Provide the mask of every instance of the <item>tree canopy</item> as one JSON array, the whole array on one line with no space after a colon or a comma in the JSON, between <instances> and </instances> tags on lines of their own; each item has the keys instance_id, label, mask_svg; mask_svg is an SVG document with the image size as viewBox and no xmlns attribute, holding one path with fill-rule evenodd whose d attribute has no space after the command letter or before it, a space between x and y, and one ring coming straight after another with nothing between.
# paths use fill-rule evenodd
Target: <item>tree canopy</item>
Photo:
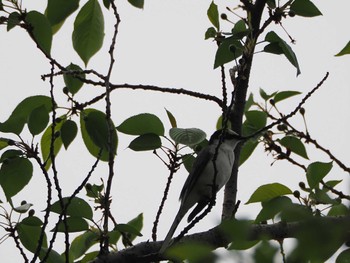
<instances>
[{"instance_id":1,"label":"tree canopy","mask_svg":"<svg viewBox=\"0 0 350 263\"><path fill-rule=\"evenodd\" d=\"M188 14L195 25L199 11L207 20L202 32L191 31L191 35L173 35L179 41L175 46L158 27L169 18L165 15L173 10L160 10L164 21L156 21L147 32L138 30L148 6L160 5L166 9L166 3L146 3L142 0L128 0L128 4L110 0L67 1L49 0L42 7L15 0L0 0L0 22L3 38L9 38L12 33L30 36L19 43L33 60L18 56L10 47L2 47L2 52L8 49L17 64L25 65L25 71L16 72L16 78L26 78L27 91L20 90L14 78L5 91L15 95L6 107L8 115L0 122L1 247L12 241L13 252L24 262L150 262L165 260L199 262L220 262L220 254L214 251L221 248L255 262L323 262L330 260L340 263L349 262L349 167L344 157L316 136L311 123L325 120L317 114L323 110L306 108L311 101L326 86L334 69L325 67L328 72L303 71L303 56L299 56L297 43L302 40L294 36L304 28L293 27L295 23L307 24L323 15L322 5L308 0L247 0L205 3L205 12L199 7L189 14L184 3L178 3L185 10L177 15L179 20ZM235 150L236 159L229 182L220 196L213 195L205 210L180 230L172 246L163 254L157 253L162 243L165 216L173 209L171 201L179 175L189 173L197 153L206 146L211 131L230 128L245 138L246 142ZM350 124L346 118L335 118L343 112L331 112L338 102L331 98L321 106L334 114L335 128L324 122L323 127L327 136L347 143L343 126ZM293 70L293 78L308 74L314 79L302 84L303 88L292 88L286 83L275 85L275 90L253 82L264 74L272 78L290 78ZM264 156L271 168L283 164L283 173L277 178L260 183L262 163L258 156ZM212 54L205 54L192 50L182 53L197 36L211 48ZM240 184L249 165L251 178L259 184L243 197ZM158 65L150 84L140 81L142 74L151 72L157 57L163 57L169 65ZM342 60L341 56L350 54L350 43L344 42L337 51L326 55L331 60ZM148 203L143 211L136 211L131 204L146 198L139 188L146 189ZM214 213L217 223L201 232L195 230ZM177 70L169 70L172 56L183 59ZM152 55L147 48L151 40L160 43L158 52ZM154 76L164 74L173 77L165 84ZM199 77L206 87L193 87L192 79ZM204 120L210 129L206 132L199 125L199 119ZM146 62L136 59L141 52L149 56ZM199 103L204 104L207 110L195 110ZM186 114L177 114L177 110L187 107ZM251 210L248 216L240 216L241 211ZM203 72L216 77L209 81ZM32 82L32 78L41 78L42 82ZM152 215L144 216L146 210L152 210ZM43 63L37 69L35 59ZM197 54L206 58L203 64ZM33 88L34 83L46 89ZM133 174L134 168L140 168L138 174ZM9 109L13 99L16 106ZM301 176L292 179L296 172ZM5 257L13 257L6 251ZM170 96L173 104L167 103Z\"/></svg>"}]
</instances>

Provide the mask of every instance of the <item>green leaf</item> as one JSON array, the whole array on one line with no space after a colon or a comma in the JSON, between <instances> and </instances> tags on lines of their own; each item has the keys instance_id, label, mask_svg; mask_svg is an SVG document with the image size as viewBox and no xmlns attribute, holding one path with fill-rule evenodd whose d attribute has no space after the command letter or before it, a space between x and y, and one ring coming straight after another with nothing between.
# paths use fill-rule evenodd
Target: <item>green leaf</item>
<instances>
[{"instance_id":1,"label":"green leaf","mask_svg":"<svg viewBox=\"0 0 350 263\"><path fill-rule=\"evenodd\" d=\"M85 79L85 73L81 73L79 74L65 74L63 75L65 84L69 92L73 95L77 93L83 85L84 83L75 76L77 76ZM79 66L71 63L70 65L65 68L69 71L77 71L81 72L82 70Z\"/></svg>"},{"instance_id":2,"label":"green leaf","mask_svg":"<svg viewBox=\"0 0 350 263\"><path fill-rule=\"evenodd\" d=\"M177 127L177 123L176 119L172 113L166 109L165 109L169 120L172 128L176 128Z\"/></svg>"},{"instance_id":3,"label":"green leaf","mask_svg":"<svg viewBox=\"0 0 350 263\"><path fill-rule=\"evenodd\" d=\"M318 16L323 14L320 11L311 1L307 0L295 0L290 6L290 10L295 12L294 13L297 15L307 17L313 17Z\"/></svg>"},{"instance_id":4,"label":"green leaf","mask_svg":"<svg viewBox=\"0 0 350 263\"><path fill-rule=\"evenodd\" d=\"M136 228L131 225L127 224L117 224L114 229L115 230L116 230L122 233L128 233L136 236L140 236L141 237L142 235Z\"/></svg>"},{"instance_id":5,"label":"green leaf","mask_svg":"<svg viewBox=\"0 0 350 263\"><path fill-rule=\"evenodd\" d=\"M297 204L293 203L288 204L287 202L285 206L281 211L281 215L280 216L282 221L289 222L304 221L305 219L309 219L313 217L313 215L311 209L310 209L304 205Z\"/></svg>"},{"instance_id":6,"label":"green leaf","mask_svg":"<svg viewBox=\"0 0 350 263\"><path fill-rule=\"evenodd\" d=\"M215 28L213 27L209 27L211 28L208 28L205 34L205 40L212 38L215 38L217 34L217 32Z\"/></svg>"},{"instance_id":7,"label":"green leaf","mask_svg":"<svg viewBox=\"0 0 350 263\"><path fill-rule=\"evenodd\" d=\"M34 216L29 216L25 218L20 222L23 224L31 226L42 226L43 224L43 222L38 217Z\"/></svg>"},{"instance_id":8,"label":"green leaf","mask_svg":"<svg viewBox=\"0 0 350 263\"><path fill-rule=\"evenodd\" d=\"M318 186L319 182L329 173L332 168L333 167L332 162L327 163L317 162L313 162L315 163L311 163L307 168L307 170L306 175L308 183L310 187L310 188L314 188Z\"/></svg>"},{"instance_id":9,"label":"green leaf","mask_svg":"<svg viewBox=\"0 0 350 263\"><path fill-rule=\"evenodd\" d=\"M250 109L253 104L254 106L255 101L254 103L254 96L251 92L245 104L244 114L245 113Z\"/></svg>"},{"instance_id":10,"label":"green leaf","mask_svg":"<svg viewBox=\"0 0 350 263\"><path fill-rule=\"evenodd\" d=\"M52 162L50 156L50 151L52 136L54 136L55 137L53 147L54 152L53 152L55 157L57 157L57 155L61 148L62 144L62 139L60 135L60 131L62 126L66 120L66 119L65 115L58 118L62 121L56 122L55 126L54 135L52 135L52 125L51 125L46 129L41 138L41 142L40 142L43 159L45 163L45 168L47 171L50 167Z\"/></svg>"},{"instance_id":11,"label":"green leaf","mask_svg":"<svg viewBox=\"0 0 350 263\"><path fill-rule=\"evenodd\" d=\"M285 147L292 152L306 159L308 159L308 157L305 146L304 145L299 138L292 136L286 136L280 140L279 141L280 144Z\"/></svg>"},{"instance_id":12,"label":"green leaf","mask_svg":"<svg viewBox=\"0 0 350 263\"><path fill-rule=\"evenodd\" d=\"M254 133L258 131L266 126L267 118L267 116L265 112L260 111L256 110L251 110L253 111L249 111L245 112L246 121L243 123L242 132L244 136L246 136Z\"/></svg>"},{"instance_id":13,"label":"green leaf","mask_svg":"<svg viewBox=\"0 0 350 263\"><path fill-rule=\"evenodd\" d=\"M78 130L77 125L74 121L70 120L66 120L62 125L61 130L61 139L66 150L70 144L74 139L76 137L77 133Z\"/></svg>"},{"instance_id":14,"label":"green leaf","mask_svg":"<svg viewBox=\"0 0 350 263\"><path fill-rule=\"evenodd\" d=\"M73 47L84 62L86 66L91 57L102 47L104 36L104 20L102 11L100 6L97 0L89 0L82 8L78 14L75 20L74 25L74 29L72 37L73 43Z\"/></svg>"},{"instance_id":15,"label":"green leaf","mask_svg":"<svg viewBox=\"0 0 350 263\"><path fill-rule=\"evenodd\" d=\"M91 247L99 242L99 234L94 231L89 230L78 236L72 241L70 249L70 255L73 259L77 259L84 255L90 247Z\"/></svg>"},{"instance_id":16,"label":"green leaf","mask_svg":"<svg viewBox=\"0 0 350 263\"><path fill-rule=\"evenodd\" d=\"M92 252L86 253L84 257L78 262L81 263L87 263L91 262L95 259L97 258L100 253L99 251L94 251Z\"/></svg>"},{"instance_id":17,"label":"green leaf","mask_svg":"<svg viewBox=\"0 0 350 263\"><path fill-rule=\"evenodd\" d=\"M80 198L76 197L74 197L70 202L66 211L66 214L72 217L80 217L92 220L93 214L92 210L88 203L84 200ZM58 201L51 205L50 210L51 211L58 214L59 214L63 213L59 199ZM67 205L68 201L71 198L67 197L64 197L62 201L65 206Z\"/></svg>"},{"instance_id":18,"label":"green leaf","mask_svg":"<svg viewBox=\"0 0 350 263\"><path fill-rule=\"evenodd\" d=\"M53 38L52 32L51 25L49 21L46 17L46 16L36 11L31 11L26 14L25 21L32 27L31 30L32 37L33 37L35 41L41 49L45 54L50 55L51 48L52 42L52 36Z\"/></svg>"},{"instance_id":19,"label":"green leaf","mask_svg":"<svg viewBox=\"0 0 350 263\"><path fill-rule=\"evenodd\" d=\"M80 217L68 217L66 220L67 228L69 233L85 231L89 229L89 226L85 219L84 219ZM65 233L66 231L65 223L62 221L56 226L58 227L51 230L54 231Z\"/></svg>"},{"instance_id":20,"label":"green leaf","mask_svg":"<svg viewBox=\"0 0 350 263\"><path fill-rule=\"evenodd\" d=\"M190 262L215 262L215 258L212 257L216 256L212 253L213 248L211 246L204 244L195 243L191 243L187 242L189 243L182 243L172 246L166 251L166 255L171 258L177 260L174 262L182 262L186 259Z\"/></svg>"},{"instance_id":21,"label":"green leaf","mask_svg":"<svg viewBox=\"0 0 350 263\"><path fill-rule=\"evenodd\" d=\"M220 30L219 17L218 9L217 5L213 2L212 2L209 7L207 11L207 15L210 21L217 30Z\"/></svg>"},{"instance_id":22,"label":"green leaf","mask_svg":"<svg viewBox=\"0 0 350 263\"><path fill-rule=\"evenodd\" d=\"M292 65L296 67L297 71L297 75L301 74L300 69L297 59L297 58L295 54L289 45L274 32L272 31L266 34L265 41L266 41L275 45L278 45L279 47L283 52L283 53ZM266 50L264 49L265 52L272 53L274 53L267 49Z\"/></svg>"},{"instance_id":23,"label":"green leaf","mask_svg":"<svg viewBox=\"0 0 350 263\"><path fill-rule=\"evenodd\" d=\"M344 250L337 256L336 261L335 263L350 263L350 248Z\"/></svg>"},{"instance_id":24,"label":"green leaf","mask_svg":"<svg viewBox=\"0 0 350 263\"><path fill-rule=\"evenodd\" d=\"M266 2L269 7L269 8L273 9L277 7L276 6L275 0L267 0L267 2Z\"/></svg>"},{"instance_id":25,"label":"green leaf","mask_svg":"<svg viewBox=\"0 0 350 263\"><path fill-rule=\"evenodd\" d=\"M8 145L9 147L9 143L10 139L4 138L0 138L0 150L1 150L7 147Z\"/></svg>"},{"instance_id":26,"label":"green leaf","mask_svg":"<svg viewBox=\"0 0 350 263\"><path fill-rule=\"evenodd\" d=\"M272 245L269 241L263 240L256 248L254 251L253 257L255 262L266 262L266 263L270 262L274 262L274 259L278 249L277 247Z\"/></svg>"},{"instance_id":27,"label":"green leaf","mask_svg":"<svg viewBox=\"0 0 350 263\"><path fill-rule=\"evenodd\" d=\"M244 20L239 20L238 23L237 21L231 31L233 37L239 40L243 39L249 32L246 27L246 22L245 24Z\"/></svg>"},{"instance_id":28,"label":"green leaf","mask_svg":"<svg viewBox=\"0 0 350 263\"><path fill-rule=\"evenodd\" d=\"M280 101L284 100L290 97L301 94L301 92L295 91L282 91L275 94L274 98L274 102L276 103Z\"/></svg>"},{"instance_id":29,"label":"green leaf","mask_svg":"<svg viewBox=\"0 0 350 263\"><path fill-rule=\"evenodd\" d=\"M67 17L71 15L74 11L78 9L79 5L79 0L63 0L65 1L59 0L48 0L47 8L45 13L52 27L61 23L64 22Z\"/></svg>"},{"instance_id":30,"label":"green leaf","mask_svg":"<svg viewBox=\"0 0 350 263\"><path fill-rule=\"evenodd\" d=\"M202 142L206 137L206 133L203 131L197 128L189 128L185 129L181 128L172 128L169 130L169 134L172 140L173 139L176 143L181 144L183 144L189 146L193 146L198 144Z\"/></svg>"},{"instance_id":31,"label":"green leaf","mask_svg":"<svg viewBox=\"0 0 350 263\"><path fill-rule=\"evenodd\" d=\"M136 237L140 234L143 227L143 214L141 213L136 217L128 222L128 223L126 224L135 229L134 230L139 234L131 233L127 233L126 236L128 239L128 240L132 242ZM123 238L124 240L124 237Z\"/></svg>"},{"instance_id":32,"label":"green leaf","mask_svg":"<svg viewBox=\"0 0 350 263\"><path fill-rule=\"evenodd\" d=\"M33 168L32 164L28 159L21 157L15 157L17 158L7 159L7 161L2 164L0 171L0 184L6 196L7 200L8 200L22 190L29 182L32 177L33 172Z\"/></svg>"},{"instance_id":33,"label":"green leaf","mask_svg":"<svg viewBox=\"0 0 350 263\"><path fill-rule=\"evenodd\" d=\"M96 198L100 196L102 191L104 188L103 182L101 185L95 185L97 184L90 185L92 184L87 184L85 185L86 195L89 197Z\"/></svg>"},{"instance_id":34,"label":"green leaf","mask_svg":"<svg viewBox=\"0 0 350 263\"><path fill-rule=\"evenodd\" d=\"M49 122L49 110L43 105L42 105L32 110L28 117L28 127L30 132L33 136L39 134L45 129Z\"/></svg>"},{"instance_id":35,"label":"green leaf","mask_svg":"<svg viewBox=\"0 0 350 263\"><path fill-rule=\"evenodd\" d=\"M275 216L287 207L288 204L289 206L292 202L290 198L285 196L279 196L277 197L272 199L266 202L262 202L262 209L257 216L255 220L255 223L260 223L267 220L274 219Z\"/></svg>"},{"instance_id":36,"label":"green leaf","mask_svg":"<svg viewBox=\"0 0 350 263\"><path fill-rule=\"evenodd\" d=\"M269 184L263 185L257 188L250 198L246 204L257 202L265 202L270 200L279 196L283 196L285 195L292 194L292 191L286 186L279 183L273 183Z\"/></svg>"},{"instance_id":37,"label":"green leaf","mask_svg":"<svg viewBox=\"0 0 350 263\"><path fill-rule=\"evenodd\" d=\"M333 216L333 217L349 215L350 213L349 208L343 204L336 204L338 205L333 205L329 211L327 215L329 216Z\"/></svg>"},{"instance_id":38,"label":"green leaf","mask_svg":"<svg viewBox=\"0 0 350 263\"><path fill-rule=\"evenodd\" d=\"M238 40L234 37L228 37L230 38L225 38L220 44L216 53L215 58L214 65L214 69L227 63L230 62L239 57L243 54L243 47L240 41Z\"/></svg>"},{"instance_id":39,"label":"green leaf","mask_svg":"<svg viewBox=\"0 0 350 263\"><path fill-rule=\"evenodd\" d=\"M248 158L249 158L257 146L259 142L258 141L250 140L245 143L244 144L241 150L239 162L240 167Z\"/></svg>"},{"instance_id":40,"label":"green leaf","mask_svg":"<svg viewBox=\"0 0 350 263\"><path fill-rule=\"evenodd\" d=\"M103 0L103 3L106 8L109 9L110 5L110 0Z\"/></svg>"},{"instance_id":41,"label":"green leaf","mask_svg":"<svg viewBox=\"0 0 350 263\"><path fill-rule=\"evenodd\" d=\"M52 109L51 98L46 96L39 95L37 96L28 97L18 104L6 122L0 123L0 132L13 133L19 135L23 129L25 123L27 123L29 115L34 109L44 105L49 112Z\"/></svg>"},{"instance_id":42,"label":"green leaf","mask_svg":"<svg viewBox=\"0 0 350 263\"><path fill-rule=\"evenodd\" d=\"M164 134L164 128L163 124L159 118L155 115L147 113L143 113L143 114L136 115L129 118L122 123L117 127L117 130L123 133L131 135L141 135L151 133L161 136L165 135Z\"/></svg>"},{"instance_id":43,"label":"green leaf","mask_svg":"<svg viewBox=\"0 0 350 263\"><path fill-rule=\"evenodd\" d=\"M29 251L34 253L36 250L38 242L40 237L41 231L41 226L37 226L29 225L22 221L16 225L16 229L20 240L22 245ZM47 246L47 239L45 233L44 236L42 247L46 248Z\"/></svg>"},{"instance_id":44,"label":"green leaf","mask_svg":"<svg viewBox=\"0 0 350 263\"><path fill-rule=\"evenodd\" d=\"M154 150L159 148L162 146L160 137L158 135L154 134L144 134L142 135L141 135L135 139L129 144L129 148L135 151L143 151Z\"/></svg>"},{"instance_id":45,"label":"green leaf","mask_svg":"<svg viewBox=\"0 0 350 263\"><path fill-rule=\"evenodd\" d=\"M97 158L101 150L102 150L100 159L103 161L109 161L109 152L110 150L115 156L118 142L117 134L114 125L111 119L109 126L114 129L111 135L111 146L109 146L108 141L108 125L105 113L102 112L95 109L87 109L81 112L80 118L81 130L84 143L87 148L92 155Z\"/></svg>"},{"instance_id":46,"label":"green leaf","mask_svg":"<svg viewBox=\"0 0 350 263\"><path fill-rule=\"evenodd\" d=\"M2 154L2 155L0 159L0 163L5 162L6 162L6 160L15 158L23 156L24 154L21 150L17 150L11 149L6 151Z\"/></svg>"},{"instance_id":47,"label":"green leaf","mask_svg":"<svg viewBox=\"0 0 350 263\"><path fill-rule=\"evenodd\" d=\"M57 252L56 251L51 249L49 254L46 260L45 259L45 263L65 263L64 255L62 256ZM47 253L48 249L46 248L41 248L39 256L40 261L41 260L43 260Z\"/></svg>"},{"instance_id":48,"label":"green leaf","mask_svg":"<svg viewBox=\"0 0 350 263\"><path fill-rule=\"evenodd\" d=\"M225 235L231 243L228 249L231 250L245 250L255 245L260 241L258 240L250 241L249 239L249 235L252 224L252 222L247 220L240 220L235 219L231 220L228 220L224 221L219 225L220 229Z\"/></svg>"},{"instance_id":49,"label":"green leaf","mask_svg":"<svg viewBox=\"0 0 350 263\"><path fill-rule=\"evenodd\" d=\"M341 51L334 56L342 56L348 54L350 54L350 40Z\"/></svg>"},{"instance_id":50,"label":"green leaf","mask_svg":"<svg viewBox=\"0 0 350 263\"><path fill-rule=\"evenodd\" d=\"M278 92L275 92L269 95L261 88L260 87L259 92L261 97L266 101L273 97Z\"/></svg>"},{"instance_id":51,"label":"green leaf","mask_svg":"<svg viewBox=\"0 0 350 263\"><path fill-rule=\"evenodd\" d=\"M9 15L7 25L7 31L9 31L20 23L21 19L21 15L17 12L13 12Z\"/></svg>"},{"instance_id":52,"label":"green leaf","mask_svg":"<svg viewBox=\"0 0 350 263\"><path fill-rule=\"evenodd\" d=\"M143 9L144 5L144 0L128 0L128 2L132 5L137 8Z\"/></svg>"},{"instance_id":53,"label":"green leaf","mask_svg":"<svg viewBox=\"0 0 350 263\"><path fill-rule=\"evenodd\" d=\"M191 154L186 154L181 157L183 158L181 158L185 168L188 171L186 172L191 172L193 164L196 158Z\"/></svg>"}]
</instances>

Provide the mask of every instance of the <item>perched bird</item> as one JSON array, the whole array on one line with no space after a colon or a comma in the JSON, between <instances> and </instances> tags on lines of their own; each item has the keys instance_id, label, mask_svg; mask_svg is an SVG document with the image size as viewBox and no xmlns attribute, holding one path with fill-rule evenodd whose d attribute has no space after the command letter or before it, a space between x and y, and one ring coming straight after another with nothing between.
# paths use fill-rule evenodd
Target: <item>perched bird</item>
<instances>
[{"instance_id":1,"label":"perched bird","mask_svg":"<svg viewBox=\"0 0 350 263\"><path fill-rule=\"evenodd\" d=\"M179 210L163 243L159 253L162 253L169 247L171 239L178 225L187 212L196 204L198 204L189 215L187 221L189 222L210 202L212 195L215 171L213 161L216 150L217 154L215 161L217 174L215 179L216 191L218 191L226 184L230 177L235 158L234 155L234 149L243 138L228 128L227 130L217 130L210 138L209 143L198 155L193 165L190 173L185 182L180 195L180 200L181 202ZM219 144L221 138L221 144Z\"/></svg>"}]
</instances>

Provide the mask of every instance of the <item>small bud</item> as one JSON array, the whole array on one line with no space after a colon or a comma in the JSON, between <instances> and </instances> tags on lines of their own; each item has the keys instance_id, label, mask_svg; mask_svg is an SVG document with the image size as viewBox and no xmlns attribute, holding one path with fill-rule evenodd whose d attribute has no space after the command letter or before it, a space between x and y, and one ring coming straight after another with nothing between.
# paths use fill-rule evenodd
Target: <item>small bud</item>
<instances>
[{"instance_id":1,"label":"small bud","mask_svg":"<svg viewBox=\"0 0 350 263\"><path fill-rule=\"evenodd\" d=\"M293 192L294 197L295 197L299 199L300 197L300 192L297 190Z\"/></svg>"},{"instance_id":2,"label":"small bud","mask_svg":"<svg viewBox=\"0 0 350 263\"><path fill-rule=\"evenodd\" d=\"M304 182L299 182L299 186L301 189L305 189L306 187Z\"/></svg>"},{"instance_id":3,"label":"small bud","mask_svg":"<svg viewBox=\"0 0 350 263\"><path fill-rule=\"evenodd\" d=\"M56 139L57 138L60 137L60 131L56 131L54 135Z\"/></svg>"},{"instance_id":4,"label":"small bud","mask_svg":"<svg viewBox=\"0 0 350 263\"><path fill-rule=\"evenodd\" d=\"M301 115L304 115L305 113L305 109L304 108L300 108L299 112L300 112Z\"/></svg>"},{"instance_id":5,"label":"small bud","mask_svg":"<svg viewBox=\"0 0 350 263\"><path fill-rule=\"evenodd\" d=\"M221 19L223 20L227 20L227 15L224 13L221 14Z\"/></svg>"},{"instance_id":6,"label":"small bud","mask_svg":"<svg viewBox=\"0 0 350 263\"><path fill-rule=\"evenodd\" d=\"M64 87L63 89L63 93L66 94L68 94L69 91L67 87Z\"/></svg>"},{"instance_id":7,"label":"small bud","mask_svg":"<svg viewBox=\"0 0 350 263\"><path fill-rule=\"evenodd\" d=\"M92 191L92 185L89 183L87 183L85 187L86 189L90 191L91 189Z\"/></svg>"},{"instance_id":8,"label":"small bud","mask_svg":"<svg viewBox=\"0 0 350 263\"><path fill-rule=\"evenodd\" d=\"M290 17L294 17L296 15L294 11L292 10L291 9L288 13L288 14Z\"/></svg>"},{"instance_id":9,"label":"small bud","mask_svg":"<svg viewBox=\"0 0 350 263\"><path fill-rule=\"evenodd\" d=\"M27 203L24 199L21 203L21 205L25 205Z\"/></svg>"},{"instance_id":10,"label":"small bud","mask_svg":"<svg viewBox=\"0 0 350 263\"><path fill-rule=\"evenodd\" d=\"M271 99L269 100L270 104L274 106L275 104L275 103L274 99Z\"/></svg>"},{"instance_id":11,"label":"small bud","mask_svg":"<svg viewBox=\"0 0 350 263\"><path fill-rule=\"evenodd\" d=\"M55 121L57 123L59 123L63 120L60 118L56 118Z\"/></svg>"},{"instance_id":12,"label":"small bud","mask_svg":"<svg viewBox=\"0 0 350 263\"><path fill-rule=\"evenodd\" d=\"M348 247L350 247L350 240L349 240L345 242L345 245Z\"/></svg>"},{"instance_id":13,"label":"small bud","mask_svg":"<svg viewBox=\"0 0 350 263\"><path fill-rule=\"evenodd\" d=\"M29 217L34 216L35 212L35 210L34 209L30 209L28 213Z\"/></svg>"},{"instance_id":14,"label":"small bud","mask_svg":"<svg viewBox=\"0 0 350 263\"><path fill-rule=\"evenodd\" d=\"M277 124L277 128L279 131L283 131L286 130L287 126L284 124L279 124L278 126Z\"/></svg>"},{"instance_id":15,"label":"small bud","mask_svg":"<svg viewBox=\"0 0 350 263\"><path fill-rule=\"evenodd\" d=\"M238 62L240 65L244 64L245 63L245 59L241 58L240 58Z\"/></svg>"}]
</instances>

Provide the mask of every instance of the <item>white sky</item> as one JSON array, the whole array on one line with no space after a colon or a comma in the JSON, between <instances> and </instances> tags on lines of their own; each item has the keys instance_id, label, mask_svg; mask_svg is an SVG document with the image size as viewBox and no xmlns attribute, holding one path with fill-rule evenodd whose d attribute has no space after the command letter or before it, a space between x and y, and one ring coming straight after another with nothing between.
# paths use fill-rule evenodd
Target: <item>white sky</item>
<instances>
[{"instance_id":1,"label":"white sky","mask_svg":"<svg viewBox=\"0 0 350 263\"><path fill-rule=\"evenodd\" d=\"M204 33L210 24L205 14L211 1L187 0L148 0L143 11L134 8L124 1L118 5L122 21L117 43L116 62L112 79L112 83L151 84L173 88L182 88L220 96L220 70L212 70L216 45L209 40L204 41ZM307 93L321 80L328 70L331 74L325 85L305 104L309 133L345 163L349 165L349 155L345 151L350 145L347 139L350 124L348 116L350 109L350 76L349 72L350 56L333 57L350 39L350 30L348 26L348 12L350 5L348 0L338 0L335 7L334 2L313 0L324 15L313 19L294 17L284 22L284 26L297 42L292 47L298 58L302 74L296 79L296 70L284 57L261 53L256 55L251 76L250 90L258 101L258 92L260 87L269 93L278 90L296 90ZM139 241L151 239L151 229L167 177L167 170L152 153L135 153L126 148L132 137L120 135L119 149L116 161L112 209L117 221L123 224L144 211L144 222L143 237ZM1 105L0 120L4 121L20 101L26 97L37 94L48 94L49 84L40 80L40 75L49 72L49 65L23 30L15 29L8 33L2 25L0 47ZM221 110L215 104L188 97L152 92L121 90L112 94L113 119L116 126L132 115L145 112L157 114L162 120L167 130L171 127L165 115L164 106L176 116L179 127L199 127L211 135ZM281 160L270 167L273 160L260 146L240 170L238 197L242 202L238 217L254 217L259 210L259 205L243 205L259 185L278 181L287 185L293 190L298 190L298 181L305 180L302 171ZM59 173L65 195L70 194L89 170L93 160L86 151L80 138L69 147L68 154L62 149L58 159ZM63 66L70 63L83 64L72 48L71 37L73 19L69 18L54 38L52 54ZM178 196L187 174L182 168L176 175L166 208L161 219L158 236L161 240L166 233L178 208ZM14 198L18 203L24 199L33 204L38 216L44 207L45 182L38 170L34 175L29 187ZM113 17L109 14L105 17L106 33L104 48L89 62L88 68L93 68L104 74L108 66L108 56L107 51L113 27ZM222 193L218 197L218 204L208 217L198 224L192 231L202 231L217 224L220 218ZM12 240L8 240L0 245L0 256L10 263L21 262ZM85 86L76 97L84 101L101 92L101 88ZM348 176L335 166L329 179L345 179L343 189L347 191ZM286 114L297 105L303 95L281 104L281 108ZM92 183L99 183L101 177L106 179L107 173L106 165L102 164L92 179ZM320 154L312 148L308 151L311 161L330 161L325 155ZM29 10L37 9L44 12L44 1L31 1L23 5ZM269 29L274 30L288 42L288 39L279 26L272 25ZM232 2L234 6L238 1L216 1L222 10ZM301 118L297 115L292 122L299 127L303 127ZM56 88L59 93L63 86L62 80L56 79ZM66 103L64 97L57 95L62 104ZM236 17L229 15L231 20L236 21ZM300 159L306 166L309 161ZM0 191L0 199L5 200L4 196ZM226 25L227 30L232 25ZM186 225L181 224L180 229Z\"/></svg>"}]
</instances>

